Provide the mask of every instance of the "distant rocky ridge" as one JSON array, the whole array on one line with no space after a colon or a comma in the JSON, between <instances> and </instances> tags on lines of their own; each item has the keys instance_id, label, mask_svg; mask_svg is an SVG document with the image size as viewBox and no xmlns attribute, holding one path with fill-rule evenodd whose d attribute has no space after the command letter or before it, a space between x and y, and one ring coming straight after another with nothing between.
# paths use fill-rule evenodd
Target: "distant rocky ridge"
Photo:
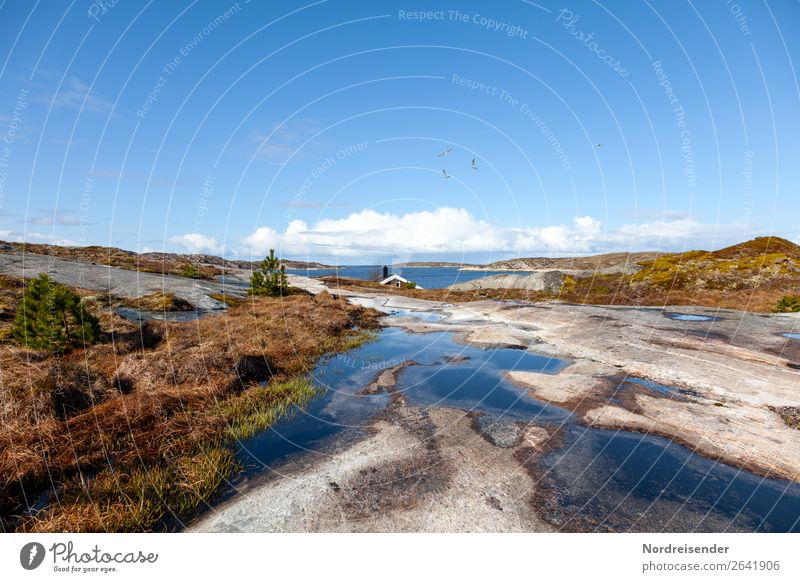
<instances>
[{"instance_id":1,"label":"distant rocky ridge","mask_svg":"<svg viewBox=\"0 0 800 582\"><path fill-rule=\"evenodd\" d=\"M169 253L149 252L140 254L141 257L159 261L183 260L198 264L210 265L220 267L226 269L238 269L251 270L258 267L261 261L253 261L233 259L227 259L213 255L203 254L187 254ZM294 270L321 270L336 269L337 267L331 266L316 262L309 262L284 259L280 261L287 269Z\"/></svg>"},{"instance_id":2,"label":"distant rocky ridge","mask_svg":"<svg viewBox=\"0 0 800 582\"><path fill-rule=\"evenodd\" d=\"M251 270L259 265L260 261L229 259L207 254L190 254L155 252L140 253L113 247L93 246L75 247L0 241L0 250L55 256L66 259L88 262L150 272L174 273L187 264L211 268L200 272L203 276L219 274L229 269L238 269ZM282 264L289 270L298 270L337 269L335 267L316 262L309 262L289 260L282 260Z\"/></svg>"}]
</instances>

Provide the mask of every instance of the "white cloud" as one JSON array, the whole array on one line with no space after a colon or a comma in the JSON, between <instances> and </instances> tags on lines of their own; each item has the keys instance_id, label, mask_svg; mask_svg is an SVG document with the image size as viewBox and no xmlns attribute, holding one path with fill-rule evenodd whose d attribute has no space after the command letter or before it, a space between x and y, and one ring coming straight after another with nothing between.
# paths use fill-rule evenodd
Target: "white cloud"
<instances>
[{"instance_id":1,"label":"white cloud","mask_svg":"<svg viewBox=\"0 0 800 582\"><path fill-rule=\"evenodd\" d=\"M456 256L468 253L487 253L511 255L595 253L627 250L709 248L740 241L755 234L742 224L710 225L685 217L674 220L661 220L606 229L599 220L589 216L575 217L571 224L558 224L541 227L509 228L494 226L471 215L466 209L443 207L433 211L420 211L403 214L382 213L367 209L353 213L344 218L322 220L312 226L298 219L291 221L283 232L266 226L257 229L241 241L241 254L259 256L275 248L280 256L363 258L368 259L377 255L393 256L426 255Z\"/></svg>"},{"instance_id":2,"label":"white cloud","mask_svg":"<svg viewBox=\"0 0 800 582\"><path fill-rule=\"evenodd\" d=\"M17 231L9 230L0 230L0 239L12 242L24 242L40 244L48 244L64 246L82 246L70 239L53 234L33 232L26 232L22 233Z\"/></svg>"},{"instance_id":3,"label":"white cloud","mask_svg":"<svg viewBox=\"0 0 800 582\"><path fill-rule=\"evenodd\" d=\"M76 77L72 77L65 84L52 98L50 102L53 107L59 108L63 107L78 110L87 111L104 114L110 112L113 106L113 103L96 92L91 90L89 86Z\"/></svg>"},{"instance_id":4,"label":"white cloud","mask_svg":"<svg viewBox=\"0 0 800 582\"><path fill-rule=\"evenodd\" d=\"M441 254L459 252L482 252L493 248L509 250L508 240L504 239L500 230L481 220L476 219L463 209L443 207L433 211L410 212L402 215L382 213L367 209L352 214L342 219L325 219L310 227L302 220L292 220L282 234L269 227L262 227L243 239L243 252L259 255L274 247L285 255L307 256L316 255L353 257L365 257L375 254L409 254L420 253Z\"/></svg>"},{"instance_id":5,"label":"white cloud","mask_svg":"<svg viewBox=\"0 0 800 582\"><path fill-rule=\"evenodd\" d=\"M638 224L624 225L613 230L610 242L625 246L630 241L632 245L640 247L657 248L706 248L717 247L723 244L738 242L755 235L750 226L743 223L717 224L717 225L703 223L694 218L682 218L675 220L661 220Z\"/></svg>"},{"instance_id":6,"label":"white cloud","mask_svg":"<svg viewBox=\"0 0 800 582\"><path fill-rule=\"evenodd\" d=\"M224 253L224 246L219 244L216 238L197 233L189 233L185 234L168 237L167 242L183 247L191 254L198 253L220 254Z\"/></svg>"},{"instance_id":7,"label":"white cloud","mask_svg":"<svg viewBox=\"0 0 800 582\"><path fill-rule=\"evenodd\" d=\"M304 147L306 151L318 151L326 146L324 140L312 137L320 132L319 125L311 118L299 118L281 122L275 122L269 131L253 132L250 137L250 141L258 145L257 155L270 161L282 165L290 159L299 155Z\"/></svg>"},{"instance_id":8,"label":"white cloud","mask_svg":"<svg viewBox=\"0 0 800 582\"><path fill-rule=\"evenodd\" d=\"M30 219L27 223L42 226L51 226L55 225L62 226L80 226L82 223L80 219L73 214L59 211L54 211L35 218Z\"/></svg>"},{"instance_id":9,"label":"white cloud","mask_svg":"<svg viewBox=\"0 0 800 582\"><path fill-rule=\"evenodd\" d=\"M516 237L514 244L514 250L521 253L525 252L546 251L556 253L590 252L594 246L603 236L601 222L589 216L574 217L572 226L562 224L543 227L535 227L522 230Z\"/></svg>"}]
</instances>

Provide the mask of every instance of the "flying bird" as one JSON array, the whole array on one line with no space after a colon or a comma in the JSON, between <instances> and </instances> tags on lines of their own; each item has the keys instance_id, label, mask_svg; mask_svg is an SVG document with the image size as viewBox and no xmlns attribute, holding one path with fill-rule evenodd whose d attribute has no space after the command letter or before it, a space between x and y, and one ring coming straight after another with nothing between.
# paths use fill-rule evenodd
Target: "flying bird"
<instances>
[{"instance_id":1,"label":"flying bird","mask_svg":"<svg viewBox=\"0 0 800 582\"><path fill-rule=\"evenodd\" d=\"M477 171L478 169L477 165L476 164L476 160L474 157L471 162L471 165L472 169Z\"/></svg>"},{"instance_id":2,"label":"flying bird","mask_svg":"<svg viewBox=\"0 0 800 582\"><path fill-rule=\"evenodd\" d=\"M451 176L447 174L446 170L443 169L442 172L444 178L446 179L450 179L451 177Z\"/></svg>"},{"instance_id":3,"label":"flying bird","mask_svg":"<svg viewBox=\"0 0 800 582\"><path fill-rule=\"evenodd\" d=\"M443 157L448 155L452 150L452 148L448 148L437 154L437 157Z\"/></svg>"}]
</instances>

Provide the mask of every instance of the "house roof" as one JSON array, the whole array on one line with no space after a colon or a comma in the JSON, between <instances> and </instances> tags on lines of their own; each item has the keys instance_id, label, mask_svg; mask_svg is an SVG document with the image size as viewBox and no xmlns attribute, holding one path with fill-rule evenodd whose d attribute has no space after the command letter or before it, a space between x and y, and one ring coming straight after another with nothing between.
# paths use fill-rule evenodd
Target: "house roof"
<instances>
[{"instance_id":1,"label":"house roof","mask_svg":"<svg viewBox=\"0 0 800 582\"><path fill-rule=\"evenodd\" d=\"M392 274L392 275L385 279L379 282L382 285L388 284L396 281L402 283L409 283L410 281L396 274ZM423 289L419 285L415 285L417 289Z\"/></svg>"},{"instance_id":2,"label":"house roof","mask_svg":"<svg viewBox=\"0 0 800 582\"><path fill-rule=\"evenodd\" d=\"M387 278L379 282L383 285L394 281L398 281L402 283L408 283L408 280L396 274L392 274Z\"/></svg>"}]
</instances>

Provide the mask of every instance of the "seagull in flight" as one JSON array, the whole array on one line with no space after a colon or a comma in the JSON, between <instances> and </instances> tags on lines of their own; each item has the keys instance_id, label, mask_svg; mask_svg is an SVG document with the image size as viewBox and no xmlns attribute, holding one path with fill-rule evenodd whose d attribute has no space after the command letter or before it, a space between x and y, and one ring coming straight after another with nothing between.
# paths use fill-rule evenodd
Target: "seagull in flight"
<instances>
[{"instance_id":1,"label":"seagull in flight","mask_svg":"<svg viewBox=\"0 0 800 582\"><path fill-rule=\"evenodd\" d=\"M438 155L437 153L437 157L443 157L448 155L452 150L452 148L447 148L439 153Z\"/></svg>"},{"instance_id":2,"label":"seagull in flight","mask_svg":"<svg viewBox=\"0 0 800 582\"><path fill-rule=\"evenodd\" d=\"M452 178L451 176L447 174L446 170L443 169L442 172L443 174L443 178L448 179Z\"/></svg>"},{"instance_id":3,"label":"seagull in flight","mask_svg":"<svg viewBox=\"0 0 800 582\"><path fill-rule=\"evenodd\" d=\"M471 162L471 165L472 169L477 171L478 169L475 158L473 158Z\"/></svg>"}]
</instances>

